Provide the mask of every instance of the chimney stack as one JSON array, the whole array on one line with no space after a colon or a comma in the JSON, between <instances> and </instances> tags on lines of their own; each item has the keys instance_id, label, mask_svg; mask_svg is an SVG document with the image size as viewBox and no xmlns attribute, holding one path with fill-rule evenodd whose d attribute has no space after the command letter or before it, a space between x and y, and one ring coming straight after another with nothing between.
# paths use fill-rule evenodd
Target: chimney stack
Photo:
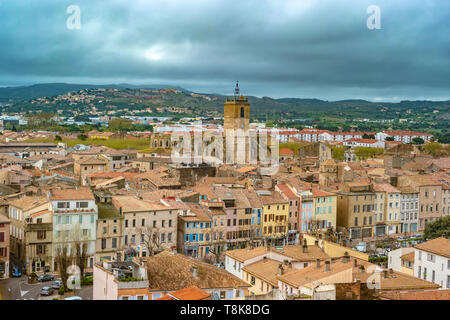
<instances>
[{"instance_id":1,"label":"chimney stack","mask_svg":"<svg viewBox=\"0 0 450 320\"><path fill-rule=\"evenodd\" d=\"M282 264L279 264L278 269L278 274L279 276L283 275L284 271L283 266Z\"/></svg>"},{"instance_id":2,"label":"chimney stack","mask_svg":"<svg viewBox=\"0 0 450 320\"><path fill-rule=\"evenodd\" d=\"M330 261L325 261L325 267L324 271L327 272L331 271L330 270Z\"/></svg>"},{"instance_id":3,"label":"chimney stack","mask_svg":"<svg viewBox=\"0 0 450 320\"><path fill-rule=\"evenodd\" d=\"M342 260L343 262L344 263L350 262L349 261L350 257L348 253L349 252L345 252Z\"/></svg>"},{"instance_id":4,"label":"chimney stack","mask_svg":"<svg viewBox=\"0 0 450 320\"><path fill-rule=\"evenodd\" d=\"M316 268L319 269L320 267L320 259L316 259Z\"/></svg>"},{"instance_id":5,"label":"chimney stack","mask_svg":"<svg viewBox=\"0 0 450 320\"><path fill-rule=\"evenodd\" d=\"M302 247L303 253L307 253L308 251L308 246L304 244L303 245Z\"/></svg>"}]
</instances>

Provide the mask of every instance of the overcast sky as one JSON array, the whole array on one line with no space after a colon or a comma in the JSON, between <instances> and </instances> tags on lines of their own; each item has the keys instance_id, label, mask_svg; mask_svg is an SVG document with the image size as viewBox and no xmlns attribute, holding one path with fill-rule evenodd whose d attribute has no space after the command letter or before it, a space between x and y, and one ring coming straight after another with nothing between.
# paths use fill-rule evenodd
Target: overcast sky
<instances>
[{"instance_id":1,"label":"overcast sky","mask_svg":"<svg viewBox=\"0 0 450 320\"><path fill-rule=\"evenodd\" d=\"M294 0L97 0L0 0L0 85L18 85L49 82L60 82L101 84L118 83L179 85L196 92L232 94L235 81L239 79L242 92L247 95L281 97L320 98L331 100L360 98L375 101L394 101L406 99L450 100L450 0ZM379 5L381 16L381 30L368 30L366 22L370 15L366 11L370 5ZM78 5L81 11L81 29L69 29L66 22L71 15L66 12L69 5Z\"/></svg>"}]
</instances>

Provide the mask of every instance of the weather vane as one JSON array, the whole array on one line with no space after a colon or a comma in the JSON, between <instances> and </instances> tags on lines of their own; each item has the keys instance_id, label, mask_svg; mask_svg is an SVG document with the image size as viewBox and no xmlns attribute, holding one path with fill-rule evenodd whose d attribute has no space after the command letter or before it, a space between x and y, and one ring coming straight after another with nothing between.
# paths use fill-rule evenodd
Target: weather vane
<instances>
[{"instance_id":1,"label":"weather vane","mask_svg":"<svg viewBox=\"0 0 450 320\"><path fill-rule=\"evenodd\" d=\"M239 96L240 91L239 88L238 81L237 79L235 90L235 96Z\"/></svg>"}]
</instances>

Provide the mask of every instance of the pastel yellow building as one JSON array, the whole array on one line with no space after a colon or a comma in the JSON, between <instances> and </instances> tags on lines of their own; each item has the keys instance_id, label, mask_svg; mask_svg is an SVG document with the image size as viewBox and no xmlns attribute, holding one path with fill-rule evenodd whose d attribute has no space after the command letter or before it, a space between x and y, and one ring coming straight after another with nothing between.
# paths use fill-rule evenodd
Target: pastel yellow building
<instances>
[{"instance_id":1,"label":"pastel yellow building","mask_svg":"<svg viewBox=\"0 0 450 320\"><path fill-rule=\"evenodd\" d=\"M313 216L313 221L315 222L315 226L316 230L322 230L324 231L330 228L336 229L337 203L337 198L336 194L331 193L316 189L312 189L313 199L313 209L314 207Z\"/></svg>"},{"instance_id":2,"label":"pastel yellow building","mask_svg":"<svg viewBox=\"0 0 450 320\"><path fill-rule=\"evenodd\" d=\"M285 239L287 235L288 230L289 202L283 198L278 192L262 191L258 191L261 200L263 205L263 214L262 225L263 237L270 241L275 241L275 243L282 244L283 239Z\"/></svg>"}]
</instances>

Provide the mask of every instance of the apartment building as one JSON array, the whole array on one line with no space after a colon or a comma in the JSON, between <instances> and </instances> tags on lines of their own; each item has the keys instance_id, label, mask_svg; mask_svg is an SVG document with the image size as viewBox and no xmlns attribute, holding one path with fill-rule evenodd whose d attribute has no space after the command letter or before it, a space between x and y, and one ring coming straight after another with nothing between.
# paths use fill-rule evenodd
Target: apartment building
<instances>
[{"instance_id":1,"label":"apartment building","mask_svg":"<svg viewBox=\"0 0 450 320\"><path fill-rule=\"evenodd\" d=\"M274 192L263 190L257 190L258 195L259 195L263 205L263 220L262 225L264 241L275 245L286 244L287 240L288 230L289 202L283 198L278 192Z\"/></svg>"},{"instance_id":2,"label":"apartment building","mask_svg":"<svg viewBox=\"0 0 450 320\"><path fill-rule=\"evenodd\" d=\"M409 176L398 176L398 187L407 186L411 186L419 195L419 220L418 231L424 231L426 224L433 222L442 216L442 184L425 175L413 175Z\"/></svg>"},{"instance_id":3,"label":"apartment building","mask_svg":"<svg viewBox=\"0 0 450 320\"><path fill-rule=\"evenodd\" d=\"M384 193L384 205L385 211L384 215L386 227L386 234L391 235L400 232L400 222L399 224L400 216L400 190L387 183L373 183L373 189L377 192Z\"/></svg>"},{"instance_id":4,"label":"apartment building","mask_svg":"<svg viewBox=\"0 0 450 320\"><path fill-rule=\"evenodd\" d=\"M10 244L10 222L8 218L0 214L0 280L9 278L10 260L9 262L10 247L9 242Z\"/></svg>"},{"instance_id":5,"label":"apartment building","mask_svg":"<svg viewBox=\"0 0 450 320\"><path fill-rule=\"evenodd\" d=\"M52 264L53 242L53 220L52 211L48 209L46 209L30 214L25 220L25 236L26 264L27 273L33 272L37 274L54 271L54 265Z\"/></svg>"},{"instance_id":6,"label":"apartment building","mask_svg":"<svg viewBox=\"0 0 450 320\"><path fill-rule=\"evenodd\" d=\"M375 212L375 194L372 186L370 183L360 182L345 183L343 190L336 193L337 197L337 221L338 229L342 229L347 232L350 238L353 239L367 238L372 237L376 230L375 229L376 225L374 210Z\"/></svg>"},{"instance_id":7,"label":"apartment building","mask_svg":"<svg viewBox=\"0 0 450 320\"><path fill-rule=\"evenodd\" d=\"M130 196L117 196L112 198L112 203L119 212L119 216L123 216L123 246L124 252L127 257L134 256L144 257L148 256L153 252L165 249L169 249L174 250L177 245L177 210L160 202L154 202L143 200Z\"/></svg>"},{"instance_id":8,"label":"apartment building","mask_svg":"<svg viewBox=\"0 0 450 320\"><path fill-rule=\"evenodd\" d=\"M336 229L337 202L337 198L336 194L328 192L315 188L311 190L313 197L313 205L314 211L313 218L315 226L314 227L315 230L325 231L331 228Z\"/></svg>"},{"instance_id":9,"label":"apartment building","mask_svg":"<svg viewBox=\"0 0 450 320\"><path fill-rule=\"evenodd\" d=\"M97 226L95 262L100 264L104 261L122 261L123 243L123 229L124 225L123 221L123 217L119 212L112 204L98 203L98 215Z\"/></svg>"},{"instance_id":10,"label":"apartment building","mask_svg":"<svg viewBox=\"0 0 450 320\"><path fill-rule=\"evenodd\" d=\"M401 191L400 210L400 221L399 219L400 228L399 232L403 233L416 232L418 231L418 225L419 217L418 219L419 211L419 193L415 189L410 186L406 186L397 188Z\"/></svg>"},{"instance_id":11,"label":"apartment building","mask_svg":"<svg viewBox=\"0 0 450 320\"><path fill-rule=\"evenodd\" d=\"M55 271L57 269L56 262L57 251L66 249L74 252L77 244L81 244L82 246L86 246L87 268L93 268L95 256L96 231L98 215L98 208L95 202L94 196L90 190L86 188L79 189L55 190L49 192L49 198L51 205L51 209L53 216L53 263Z\"/></svg>"},{"instance_id":12,"label":"apartment building","mask_svg":"<svg viewBox=\"0 0 450 320\"><path fill-rule=\"evenodd\" d=\"M30 257L27 257L26 228L26 222L32 214L49 210L50 206L49 202L46 197L36 196L31 197L23 197L9 202L8 215L10 222L10 262L13 267L25 267L27 263L31 263Z\"/></svg>"},{"instance_id":13,"label":"apartment building","mask_svg":"<svg viewBox=\"0 0 450 320\"><path fill-rule=\"evenodd\" d=\"M450 289L450 240L441 237L419 244L414 247L415 252L414 261L414 276L434 283L441 286L442 289Z\"/></svg>"},{"instance_id":14,"label":"apartment building","mask_svg":"<svg viewBox=\"0 0 450 320\"><path fill-rule=\"evenodd\" d=\"M212 218L206 208L194 203L184 203L188 206L188 210L184 210L182 214L178 215L178 221L177 236L178 242L177 251L187 256L195 258L205 258L214 242L211 239Z\"/></svg>"},{"instance_id":15,"label":"apartment building","mask_svg":"<svg viewBox=\"0 0 450 320\"><path fill-rule=\"evenodd\" d=\"M279 184L275 186L275 190L278 191L285 200L289 201L289 207L288 230L288 244L297 244L299 241L299 229L301 217L301 200L299 196L295 193L293 191L287 184Z\"/></svg>"}]
</instances>

